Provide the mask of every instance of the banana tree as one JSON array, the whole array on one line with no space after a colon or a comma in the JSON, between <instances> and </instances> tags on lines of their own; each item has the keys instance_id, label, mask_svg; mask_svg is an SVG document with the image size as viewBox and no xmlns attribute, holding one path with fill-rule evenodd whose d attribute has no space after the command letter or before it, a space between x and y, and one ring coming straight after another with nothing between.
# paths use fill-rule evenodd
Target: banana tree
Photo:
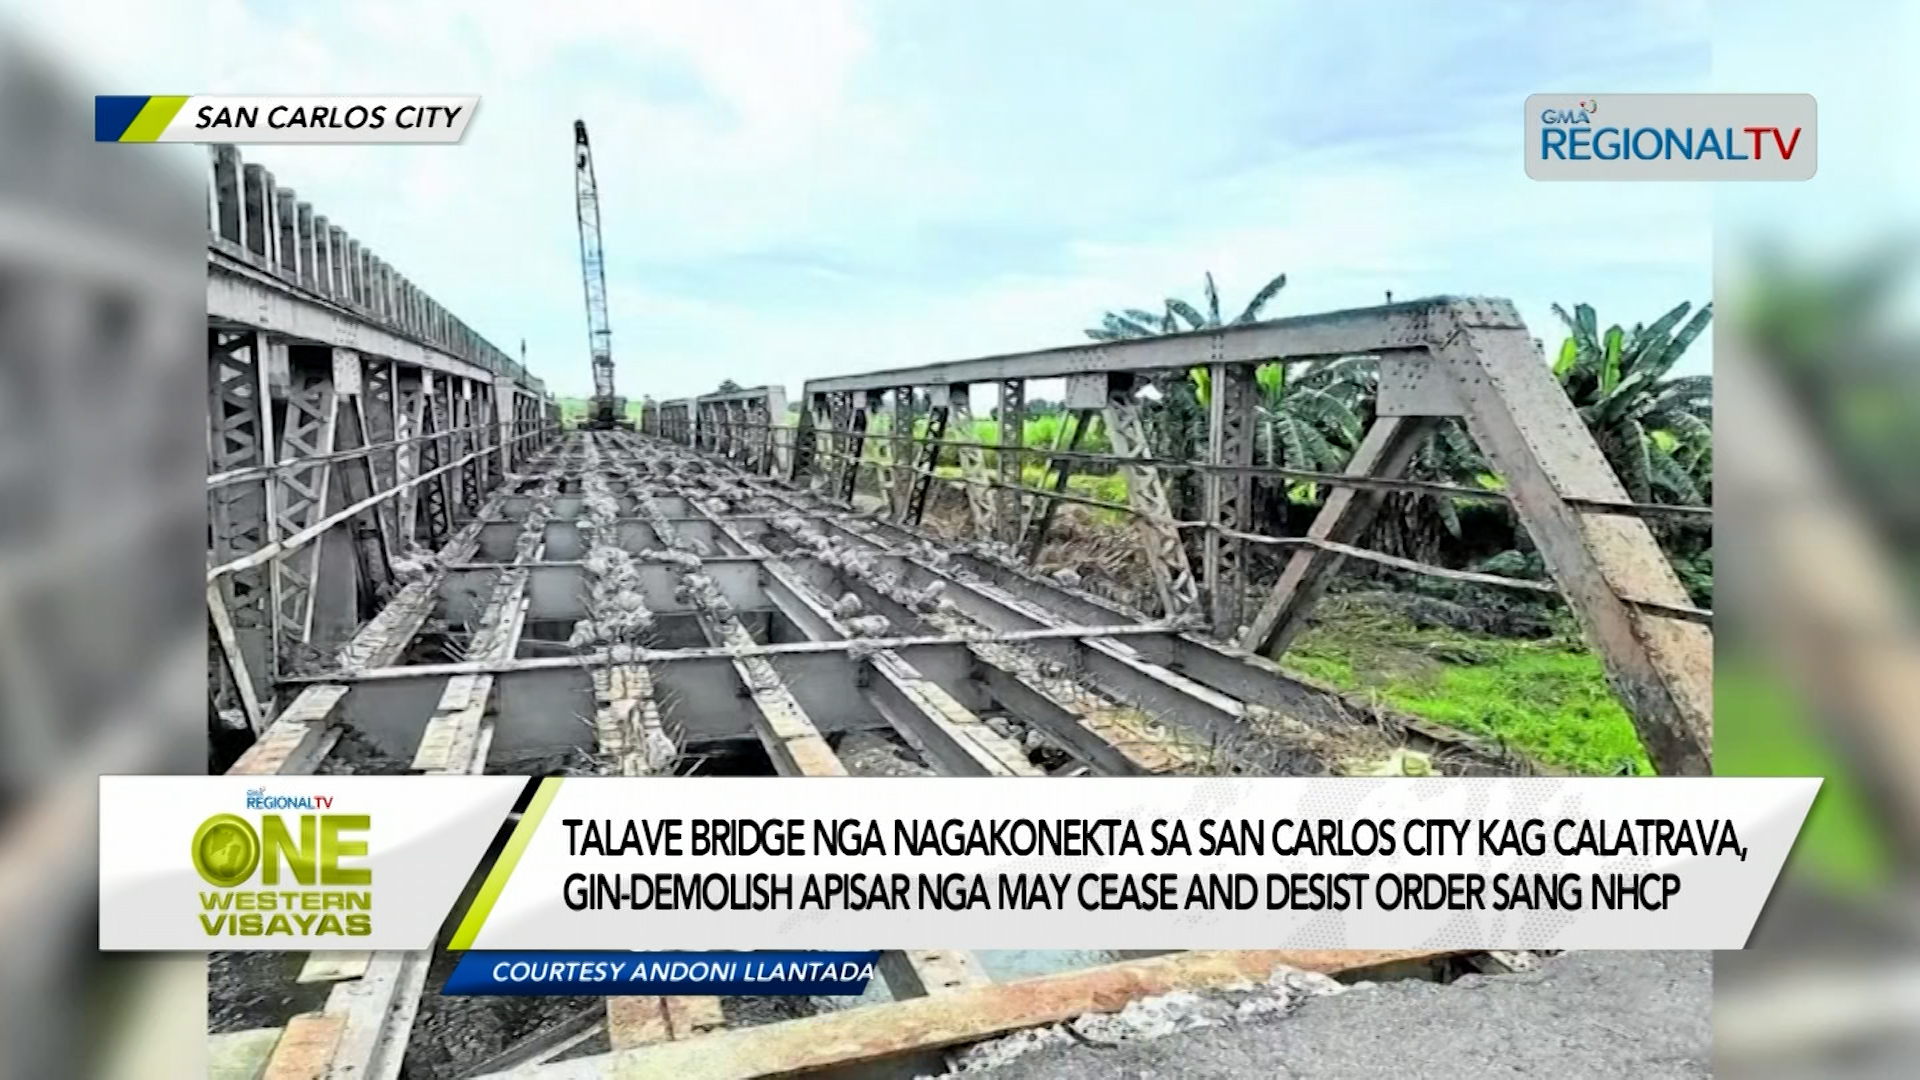
<instances>
[{"instance_id":1,"label":"banana tree","mask_svg":"<svg viewBox=\"0 0 1920 1080\"><path fill-rule=\"evenodd\" d=\"M1615 324L1600 332L1593 307L1578 304L1571 315L1557 304L1552 308L1570 330L1553 365L1555 375L1634 500L1701 504L1710 500L1712 460L1712 376L1667 377L1687 349L1712 321L1712 304L1705 304L1687 320L1692 304L1683 301L1649 325L1636 325L1630 332Z\"/></svg>"}]
</instances>

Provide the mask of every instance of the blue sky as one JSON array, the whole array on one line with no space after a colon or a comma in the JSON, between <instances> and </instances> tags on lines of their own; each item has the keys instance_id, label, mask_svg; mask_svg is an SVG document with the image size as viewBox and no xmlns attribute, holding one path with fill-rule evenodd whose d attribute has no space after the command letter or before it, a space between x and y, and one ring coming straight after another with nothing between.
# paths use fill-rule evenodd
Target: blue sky
<instances>
[{"instance_id":1,"label":"blue sky","mask_svg":"<svg viewBox=\"0 0 1920 1080\"><path fill-rule=\"evenodd\" d=\"M729 379L799 386L806 377L1074 342L1109 306L1159 308L1169 294L1199 300L1204 272L1212 269L1230 308L1282 270L1291 282L1269 313L1292 314L1444 292L1511 296L1540 335L1558 342L1548 303L1594 302L1604 322L1650 320L1678 301L1708 299L1712 266L1711 193L1704 184L1539 184L1523 176L1519 150L1522 99L1530 93L1706 90L1711 72L1705 5L1683 2L1609 3L1604 35L1561 3L1479 2L1462 18L1433 3L1194 3L834 2L428 3L412 0L302 4L214 0L206 17L209 70L185 91L481 93L481 107L461 147L258 147L246 151L506 350L526 338L533 369L563 393L589 385L572 197L571 121L583 116L592 132L603 193L615 358L622 392L678 398ZM1689 365L1706 368L1705 340Z\"/></svg>"}]
</instances>

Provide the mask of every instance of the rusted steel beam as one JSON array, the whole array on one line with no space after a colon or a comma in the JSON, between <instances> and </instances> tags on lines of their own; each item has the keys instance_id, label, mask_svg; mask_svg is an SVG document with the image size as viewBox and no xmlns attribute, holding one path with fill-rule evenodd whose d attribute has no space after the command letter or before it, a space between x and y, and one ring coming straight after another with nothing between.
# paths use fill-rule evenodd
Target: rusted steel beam
<instances>
[{"instance_id":1,"label":"rusted steel beam","mask_svg":"<svg viewBox=\"0 0 1920 1080\"><path fill-rule=\"evenodd\" d=\"M755 731L773 764L782 775L819 776L844 776L846 770L769 659L756 653L757 644L734 612L712 597L713 586L702 573L697 577L675 562L691 599L702 608L701 626L714 646L723 650L733 664L737 678L755 704ZM690 542L682 540L649 493L632 483L629 488L639 500L641 510L666 546L685 552L693 548Z\"/></svg>"},{"instance_id":2,"label":"rusted steel beam","mask_svg":"<svg viewBox=\"0 0 1920 1080\"><path fill-rule=\"evenodd\" d=\"M605 663L609 659L603 652L571 656L477 660L445 663L374 667L281 679L284 685L346 684L483 674L506 675L511 673L570 669L582 663ZM1016 644L1094 638L1104 639L1165 636L1177 633L1176 627L1154 623L1138 625L1069 626L1047 625L1037 629L985 634L979 633L889 637L864 639L867 647L875 650L988 643ZM811 641L761 645L751 640L750 634L747 640L689 649L633 649L633 663L661 664L718 659L756 659L808 653L845 653L854 644L846 640Z\"/></svg>"},{"instance_id":3,"label":"rusted steel beam","mask_svg":"<svg viewBox=\"0 0 1920 1080\"><path fill-rule=\"evenodd\" d=\"M1454 392L1470 433L1507 484L1518 516L1599 654L1615 694L1627 711L1656 770L1665 776L1711 774L1713 637L1707 627L1638 610L1623 597L1684 608L1689 596L1644 520L1586 513L1566 505L1567 497L1623 501L1627 492L1550 370L1541 364L1525 327L1509 303L1462 303L1449 306L1431 330L1437 358L1452 376Z\"/></svg>"},{"instance_id":4,"label":"rusted steel beam","mask_svg":"<svg viewBox=\"0 0 1920 1080\"><path fill-rule=\"evenodd\" d=\"M1398 964L1439 959L1455 954L1451 950L1313 951L1272 950L1187 952L866 1007L744 1029L730 1029L698 1039L665 1043L549 1065L521 1074L543 1080L643 1080L748 1080L835 1067L852 1067L989 1038L1018 1029L1060 1022L1088 1013L1114 1012L1141 998L1181 991L1199 991L1267 977L1279 966L1350 978Z\"/></svg>"},{"instance_id":5,"label":"rusted steel beam","mask_svg":"<svg viewBox=\"0 0 1920 1080\"><path fill-rule=\"evenodd\" d=\"M1305 624L1307 615L1333 579L1343 556L1333 551L1311 548L1294 552L1239 644L1245 649L1275 657L1284 654ZM1432 432L1432 421L1426 418L1379 417L1351 456L1347 472L1361 476L1397 476ZM1379 491L1344 488L1331 493L1309 528L1307 539L1354 545L1371 526L1383 497Z\"/></svg>"},{"instance_id":6,"label":"rusted steel beam","mask_svg":"<svg viewBox=\"0 0 1920 1080\"><path fill-rule=\"evenodd\" d=\"M1282 362L1373 353L1421 345L1431 313L1455 302L1450 297L1427 299L1178 334L1053 349L810 380L805 393L843 392L895 386L941 386L1017 378L1060 378L1078 374L1144 372L1199 366L1211 363Z\"/></svg>"},{"instance_id":7,"label":"rusted steel beam","mask_svg":"<svg viewBox=\"0 0 1920 1080\"><path fill-rule=\"evenodd\" d=\"M310 774L339 734L334 726L335 711L351 688L345 684L318 682L306 685L229 770L229 775ZM338 656L343 671L352 672L395 664L435 608L443 570L436 570L410 583L358 631ZM459 534L439 553L443 561L456 561L469 556L477 543L479 525L476 521Z\"/></svg>"},{"instance_id":8,"label":"rusted steel beam","mask_svg":"<svg viewBox=\"0 0 1920 1080\"><path fill-rule=\"evenodd\" d=\"M1270 465L1217 463L1209 461L1171 459L1151 456L1123 459L1109 453L1037 447L1016 447L1008 452L1023 458L1054 458L1103 466L1128 464L1149 465L1165 472L1194 472L1232 476L1270 477L1331 487L1431 495L1483 502L1510 503L1508 492L1432 481L1332 473ZM1663 518L1704 523L1713 520L1713 507L1638 503L1625 499L1568 498L1567 505L1590 512L1653 519ZM948 438L945 447L1000 451L998 444ZM930 440L918 435L909 441L916 446L924 446ZM838 435L844 432L815 428L815 434ZM1023 488L1024 495L1044 495L1041 489Z\"/></svg>"},{"instance_id":9,"label":"rusted steel beam","mask_svg":"<svg viewBox=\"0 0 1920 1080\"><path fill-rule=\"evenodd\" d=\"M1205 535L1203 571L1214 633L1223 638L1231 638L1239 628L1245 589L1245 546L1234 534L1248 528L1252 519L1253 479L1249 474L1217 472L1205 473L1209 529ZM1216 364L1211 367L1208 458L1211 464L1237 466L1252 464L1254 455L1257 397L1253 364Z\"/></svg>"},{"instance_id":10,"label":"rusted steel beam","mask_svg":"<svg viewBox=\"0 0 1920 1080\"><path fill-rule=\"evenodd\" d=\"M1163 615L1173 619L1194 612L1198 604L1198 590L1181 536L1173 523L1166 488L1158 469L1133 461L1124 466L1131 506L1138 512L1133 521L1160 596ZM1134 389L1124 381L1111 381L1104 416L1110 440L1117 455L1124 459L1139 459L1150 455L1147 432Z\"/></svg>"}]
</instances>

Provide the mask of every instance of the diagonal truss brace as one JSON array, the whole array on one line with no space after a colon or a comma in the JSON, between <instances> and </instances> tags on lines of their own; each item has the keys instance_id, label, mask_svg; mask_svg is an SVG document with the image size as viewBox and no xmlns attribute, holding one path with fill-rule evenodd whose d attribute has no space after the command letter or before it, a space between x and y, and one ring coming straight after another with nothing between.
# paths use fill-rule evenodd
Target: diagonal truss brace
<instances>
[{"instance_id":1,"label":"diagonal truss brace","mask_svg":"<svg viewBox=\"0 0 1920 1080\"><path fill-rule=\"evenodd\" d=\"M1379 416L1348 467L1351 474L1398 477L1438 417L1459 417L1508 488L1512 506L1604 663L1610 683L1630 716L1656 770L1665 775L1706 775L1711 773L1712 634L1708 628L1636 608L1622 598L1686 607L1689 597L1644 520L1581 510L1574 503L1626 502L1626 492L1586 426L1535 349L1526 329L1509 302L1489 300L1453 300L1432 305L1406 344L1382 357ZM1240 644L1276 656L1285 651L1340 560L1338 553L1306 548L1296 552ZM1309 532L1312 537L1337 540L1360 537L1378 505L1379 494L1342 489L1329 499Z\"/></svg>"}]
</instances>

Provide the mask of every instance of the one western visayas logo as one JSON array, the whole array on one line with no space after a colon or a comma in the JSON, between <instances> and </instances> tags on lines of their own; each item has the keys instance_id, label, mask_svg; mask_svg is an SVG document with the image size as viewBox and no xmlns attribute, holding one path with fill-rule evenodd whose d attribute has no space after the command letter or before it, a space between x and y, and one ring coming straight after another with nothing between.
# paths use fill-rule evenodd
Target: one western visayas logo
<instances>
[{"instance_id":1,"label":"one western visayas logo","mask_svg":"<svg viewBox=\"0 0 1920 1080\"><path fill-rule=\"evenodd\" d=\"M371 870L360 864L368 849L369 815L331 813L333 797L268 795L263 788L247 792L247 810L321 811L295 814L260 813L257 824L238 814L218 813L202 822L192 837L191 858L198 875L214 890L201 892L201 922L207 936L365 937L371 933Z\"/></svg>"}]
</instances>

